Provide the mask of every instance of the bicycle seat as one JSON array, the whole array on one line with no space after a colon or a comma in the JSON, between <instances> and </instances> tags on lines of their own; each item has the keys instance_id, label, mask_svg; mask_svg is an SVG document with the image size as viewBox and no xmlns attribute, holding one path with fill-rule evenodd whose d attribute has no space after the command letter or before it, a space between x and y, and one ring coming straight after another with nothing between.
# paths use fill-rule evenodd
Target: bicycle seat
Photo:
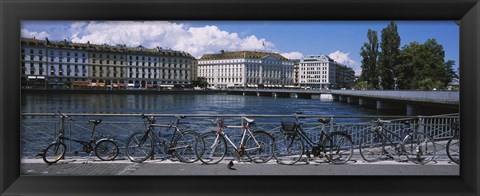
<instances>
[{"instance_id":1,"label":"bicycle seat","mask_svg":"<svg viewBox=\"0 0 480 196\"><path fill-rule=\"evenodd\" d=\"M253 123L254 121L254 119L250 119L245 117L242 117L249 123Z\"/></svg>"},{"instance_id":2,"label":"bicycle seat","mask_svg":"<svg viewBox=\"0 0 480 196\"><path fill-rule=\"evenodd\" d=\"M318 123L319 122L323 124L327 124L330 123L330 119L318 119Z\"/></svg>"},{"instance_id":3,"label":"bicycle seat","mask_svg":"<svg viewBox=\"0 0 480 196\"><path fill-rule=\"evenodd\" d=\"M94 124L97 125L101 123L102 121L102 119L97 119L93 120L89 120L89 122Z\"/></svg>"}]
</instances>

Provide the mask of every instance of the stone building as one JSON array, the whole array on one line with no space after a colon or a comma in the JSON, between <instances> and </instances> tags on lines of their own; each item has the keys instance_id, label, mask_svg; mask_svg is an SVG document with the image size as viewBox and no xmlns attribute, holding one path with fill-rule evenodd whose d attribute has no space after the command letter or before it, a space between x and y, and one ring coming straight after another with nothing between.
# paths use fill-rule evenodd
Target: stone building
<instances>
[{"instance_id":1,"label":"stone building","mask_svg":"<svg viewBox=\"0 0 480 196\"><path fill-rule=\"evenodd\" d=\"M198 76L206 78L209 85L222 88L231 87L280 87L293 84L293 78L294 70L293 62L279 54L270 52L250 51L236 51L232 52L222 51L218 54L204 54L198 61Z\"/></svg>"}]
</instances>

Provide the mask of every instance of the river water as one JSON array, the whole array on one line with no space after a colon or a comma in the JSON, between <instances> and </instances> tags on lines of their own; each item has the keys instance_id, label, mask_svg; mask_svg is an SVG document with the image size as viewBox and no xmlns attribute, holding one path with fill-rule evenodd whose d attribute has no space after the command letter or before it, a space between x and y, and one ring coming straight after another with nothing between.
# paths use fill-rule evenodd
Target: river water
<instances>
[{"instance_id":1,"label":"river water","mask_svg":"<svg viewBox=\"0 0 480 196\"><path fill-rule=\"evenodd\" d=\"M335 101L323 101L311 99L291 98L279 98L263 96L252 96L217 94L27 94L22 97L22 112L27 113L49 113L59 111L66 113L127 114L149 113L162 114L256 114L279 115L291 115L297 112L302 112L306 115L372 115L381 114L374 110L370 110Z\"/></svg>"}]
</instances>

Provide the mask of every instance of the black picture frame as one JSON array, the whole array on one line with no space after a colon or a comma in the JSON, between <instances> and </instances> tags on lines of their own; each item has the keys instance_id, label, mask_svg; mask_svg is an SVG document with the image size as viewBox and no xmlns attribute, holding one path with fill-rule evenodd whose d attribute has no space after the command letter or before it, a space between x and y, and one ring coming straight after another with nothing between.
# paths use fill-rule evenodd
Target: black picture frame
<instances>
[{"instance_id":1,"label":"black picture frame","mask_svg":"<svg viewBox=\"0 0 480 196\"><path fill-rule=\"evenodd\" d=\"M476 0L295 0L163 0L121 1L41 0L36 1L24 0L1 0L0 5L1 34L0 41L1 78L0 86L0 194L5 195L49 195L84 194L138 195L142 194L189 195L263 194L272 195L333 195L418 195L476 195L480 194L479 181L479 143L480 83L479 79L480 51L480 3ZM193 176L188 177L172 176L167 177L145 176L19 176L20 166L20 54L20 20L454 20L460 22L460 72L461 76L460 105L460 115L462 131L462 151L460 176L310 176L306 177L294 176L211 176L207 177Z\"/></svg>"}]
</instances>

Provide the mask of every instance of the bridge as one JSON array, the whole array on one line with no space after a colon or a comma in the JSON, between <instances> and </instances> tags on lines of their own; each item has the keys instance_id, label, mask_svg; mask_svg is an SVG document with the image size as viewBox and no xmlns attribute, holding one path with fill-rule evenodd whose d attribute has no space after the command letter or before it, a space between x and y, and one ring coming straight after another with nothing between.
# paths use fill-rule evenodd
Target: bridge
<instances>
[{"instance_id":1,"label":"bridge","mask_svg":"<svg viewBox=\"0 0 480 196\"><path fill-rule=\"evenodd\" d=\"M392 90L316 90L294 89L239 89L230 89L222 90L232 94L281 97L302 98L317 99L325 101L338 101L371 109L375 109L381 111L394 111L398 113L402 113L408 115L423 115L439 113L453 113L458 112L459 104L459 91L432 91L412 90L408 91Z\"/></svg>"}]
</instances>

